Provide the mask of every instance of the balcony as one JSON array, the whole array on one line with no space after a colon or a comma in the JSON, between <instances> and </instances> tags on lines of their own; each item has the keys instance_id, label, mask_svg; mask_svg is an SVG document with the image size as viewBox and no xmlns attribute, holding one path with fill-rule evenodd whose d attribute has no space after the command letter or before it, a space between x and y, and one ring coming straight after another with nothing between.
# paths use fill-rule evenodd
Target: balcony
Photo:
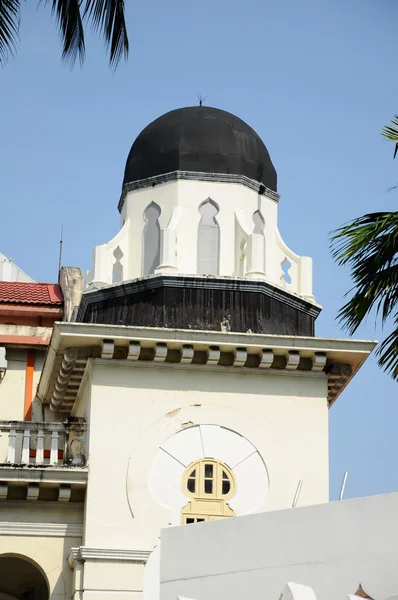
<instances>
[{"instance_id":1,"label":"balcony","mask_svg":"<svg viewBox=\"0 0 398 600\"><path fill-rule=\"evenodd\" d=\"M15 500L47 500L64 502L83 501L86 487L87 477L85 450L86 424L83 419L71 418L63 423L55 422L0 421L0 499Z\"/></svg>"}]
</instances>

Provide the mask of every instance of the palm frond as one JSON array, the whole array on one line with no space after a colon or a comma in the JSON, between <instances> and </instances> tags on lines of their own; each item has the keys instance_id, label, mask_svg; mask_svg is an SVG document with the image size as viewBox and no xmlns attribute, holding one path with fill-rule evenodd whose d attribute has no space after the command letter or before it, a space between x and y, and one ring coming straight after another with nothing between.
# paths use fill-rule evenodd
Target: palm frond
<instances>
[{"instance_id":1,"label":"palm frond","mask_svg":"<svg viewBox=\"0 0 398 600\"><path fill-rule=\"evenodd\" d=\"M0 66L3 67L7 61L9 55L13 55L18 40L20 16L20 0L0 0Z\"/></svg>"},{"instance_id":2,"label":"palm frond","mask_svg":"<svg viewBox=\"0 0 398 600\"><path fill-rule=\"evenodd\" d=\"M382 129L381 134L383 136L390 141L395 142L395 146L393 158L395 158L398 151L398 115L395 115L393 119L391 120L390 125L386 126Z\"/></svg>"},{"instance_id":3,"label":"palm frond","mask_svg":"<svg viewBox=\"0 0 398 600\"><path fill-rule=\"evenodd\" d=\"M86 6L83 14L83 18L87 18L91 23L94 30L99 30L103 34L106 43L110 51L109 60L112 67L116 68L120 61L123 55L127 58L129 50L129 45L126 22L125 21L125 4L124 0L86 0Z\"/></svg>"},{"instance_id":4,"label":"palm frond","mask_svg":"<svg viewBox=\"0 0 398 600\"><path fill-rule=\"evenodd\" d=\"M77 56L82 64L84 59L85 53L84 31L80 9L80 0L51 0L52 4L52 11L55 16L59 26L63 47L62 58L72 66L76 63Z\"/></svg>"},{"instance_id":5,"label":"palm frond","mask_svg":"<svg viewBox=\"0 0 398 600\"><path fill-rule=\"evenodd\" d=\"M339 310L338 317L350 334L354 333L366 317L375 309L376 315L380 314L382 323L390 316L395 315L398 307L398 212L379 212L365 215L356 219L332 232L331 244L332 254L339 265L349 265L354 286L349 293L353 293L352 298ZM397 345L398 331L391 334L381 345L379 364L391 372L398 368L398 350Z\"/></svg>"},{"instance_id":6,"label":"palm frond","mask_svg":"<svg viewBox=\"0 0 398 600\"><path fill-rule=\"evenodd\" d=\"M375 353L379 356L378 364L388 372L390 372L394 379L398 380L398 312L397 312L394 319L394 323L395 327L391 334L383 341Z\"/></svg>"}]
</instances>

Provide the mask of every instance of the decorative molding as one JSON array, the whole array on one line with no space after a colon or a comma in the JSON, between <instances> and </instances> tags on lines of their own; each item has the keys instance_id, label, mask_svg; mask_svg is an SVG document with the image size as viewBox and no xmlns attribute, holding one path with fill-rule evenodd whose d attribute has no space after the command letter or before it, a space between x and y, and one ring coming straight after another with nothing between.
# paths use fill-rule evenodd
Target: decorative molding
<instances>
[{"instance_id":1,"label":"decorative molding","mask_svg":"<svg viewBox=\"0 0 398 600\"><path fill-rule=\"evenodd\" d=\"M8 490L8 483L6 482L0 482L0 500L3 500L7 498Z\"/></svg>"},{"instance_id":2,"label":"decorative molding","mask_svg":"<svg viewBox=\"0 0 398 600\"><path fill-rule=\"evenodd\" d=\"M321 371L325 368L327 360L326 354L322 353L315 353L313 357L312 358L312 370L315 371Z\"/></svg>"},{"instance_id":3,"label":"decorative molding","mask_svg":"<svg viewBox=\"0 0 398 600\"><path fill-rule=\"evenodd\" d=\"M81 538L83 534L83 528L82 524L46 523L9 522L0 522L0 536L32 536L49 537L70 537Z\"/></svg>"},{"instance_id":4,"label":"decorative molding","mask_svg":"<svg viewBox=\"0 0 398 600\"><path fill-rule=\"evenodd\" d=\"M154 361L157 362L164 362L166 359L168 350L167 345L168 344L162 343L157 343L155 346Z\"/></svg>"},{"instance_id":5,"label":"decorative molding","mask_svg":"<svg viewBox=\"0 0 398 600\"><path fill-rule=\"evenodd\" d=\"M288 351L287 355L286 356L286 367L284 367L288 370L295 370L298 368L300 360L300 356L299 352L295 351Z\"/></svg>"},{"instance_id":6,"label":"decorative molding","mask_svg":"<svg viewBox=\"0 0 398 600\"><path fill-rule=\"evenodd\" d=\"M139 341L133 341L129 343L129 348L127 358L129 360L138 360L139 358L140 353L141 349L141 346Z\"/></svg>"},{"instance_id":7,"label":"decorative molding","mask_svg":"<svg viewBox=\"0 0 398 600\"><path fill-rule=\"evenodd\" d=\"M353 373L351 365L343 363L339 363L335 362L337 363L330 364L327 369L328 381L328 402L330 407L333 404L337 397L341 392L347 384Z\"/></svg>"},{"instance_id":8,"label":"decorative molding","mask_svg":"<svg viewBox=\"0 0 398 600\"><path fill-rule=\"evenodd\" d=\"M71 486L69 485L60 485L59 489L58 500L60 502L69 502L71 494Z\"/></svg>"},{"instance_id":9,"label":"decorative molding","mask_svg":"<svg viewBox=\"0 0 398 600\"><path fill-rule=\"evenodd\" d=\"M234 359L233 366L237 367L242 366L246 363L248 354L247 349L245 348L239 347L241 348L236 348L234 352Z\"/></svg>"},{"instance_id":10,"label":"decorative molding","mask_svg":"<svg viewBox=\"0 0 398 600\"><path fill-rule=\"evenodd\" d=\"M191 171L182 171L178 170L172 172L166 173L124 184L118 206L119 213L122 211L125 199L129 192L169 182L181 180L188 180L209 182L241 184L255 191L260 195L263 195L279 203L280 196L278 193L268 188L261 183L245 176L237 174L210 173Z\"/></svg>"},{"instance_id":11,"label":"decorative molding","mask_svg":"<svg viewBox=\"0 0 398 600\"><path fill-rule=\"evenodd\" d=\"M192 345L183 344L181 351L181 363L183 363L188 364L192 362L194 355L194 349Z\"/></svg>"},{"instance_id":12,"label":"decorative molding","mask_svg":"<svg viewBox=\"0 0 398 600\"><path fill-rule=\"evenodd\" d=\"M327 352L318 352L314 350L286 348L283 353L271 348L255 349L249 342L248 347L232 344L222 344L223 350L217 345L209 345L203 342L197 342L194 349L193 344L181 344L179 351L180 360L171 359L167 360L169 348L172 351L178 350L178 343L174 340L167 341L152 339L150 344L145 344L143 356L141 358L141 344L135 340L128 342L127 349L125 344L117 345L113 339L99 340L100 349L104 347L105 342L113 349L111 358L107 357L106 361L110 363L123 361L148 365L151 361L174 368L178 365L196 368L209 367L229 369L234 368L263 371L271 371L276 374L284 370L292 372L297 371L314 375L326 371L328 378L328 401L330 407L353 374L353 368L347 364L333 363L329 360L328 364ZM91 351L93 358L103 355L92 346ZM65 411L68 407L72 408L73 404L69 405L63 405ZM194 361L195 355L199 358ZM228 353L232 358L227 358ZM120 337L117 342L121 342Z\"/></svg>"},{"instance_id":13,"label":"decorative molding","mask_svg":"<svg viewBox=\"0 0 398 600\"><path fill-rule=\"evenodd\" d=\"M376 341L345 340L305 336L204 331L180 330L131 326L76 323L60 323L55 326L53 343L43 370L39 392L40 399L45 403L50 403L53 382L57 380L64 349L69 347L70 340L74 339L79 351L79 357L73 370L84 368L79 363L90 364L94 361L110 367L131 368L137 366L141 368L165 368L233 372L238 370L259 375L313 377L328 377L328 398L330 406L346 384L374 349ZM105 339L114 341L115 349L112 359L100 360L102 344ZM159 362L154 362L155 350L160 346L163 353L168 349L165 359ZM38 481L40 476L34 469L29 469L29 476L25 481ZM64 403L64 410L72 410L72 405ZM0 467L0 481L11 479L1 477L4 467ZM248 352L246 362L241 364L244 352ZM74 483L70 480L62 479L58 483ZM91 370L85 366L85 378ZM53 476L46 470L46 477Z\"/></svg>"},{"instance_id":14,"label":"decorative molding","mask_svg":"<svg viewBox=\"0 0 398 600\"><path fill-rule=\"evenodd\" d=\"M102 346L101 357L102 358L112 359L114 353L114 349L115 349L113 340L103 340Z\"/></svg>"},{"instance_id":15,"label":"decorative molding","mask_svg":"<svg viewBox=\"0 0 398 600\"><path fill-rule=\"evenodd\" d=\"M35 501L39 499L38 498L40 490L40 485L37 483L28 483L26 500L31 500Z\"/></svg>"},{"instance_id":16,"label":"decorative molding","mask_svg":"<svg viewBox=\"0 0 398 600\"><path fill-rule=\"evenodd\" d=\"M18 484L25 483L27 484L37 482L43 485L52 484L60 485L65 484L86 487L88 478L88 469L83 467L55 467L41 465L37 467L34 465L6 465L2 464L0 467L0 483L6 483L17 482Z\"/></svg>"},{"instance_id":17,"label":"decorative molding","mask_svg":"<svg viewBox=\"0 0 398 600\"><path fill-rule=\"evenodd\" d=\"M69 564L73 569L77 561L78 562L84 562L88 560L126 561L144 564L146 563L152 551L143 550L125 549L101 548L92 548L81 546L80 547L71 549L68 559Z\"/></svg>"},{"instance_id":18,"label":"decorative molding","mask_svg":"<svg viewBox=\"0 0 398 600\"><path fill-rule=\"evenodd\" d=\"M207 350L207 363L215 365L219 362L221 354L220 352L220 348L217 346L210 346Z\"/></svg>"},{"instance_id":19,"label":"decorative molding","mask_svg":"<svg viewBox=\"0 0 398 600\"><path fill-rule=\"evenodd\" d=\"M13 430L17 432L29 431L35 433L36 433L40 430L47 433L51 433L55 431L59 433L65 433L66 424L64 422L24 421L2 420L0 423L0 431L8 431Z\"/></svg>"},{"instance_id":20,"label":"decorative molding","mask_svg":"<svg viewBox=\"0 0 398 600\"><path fill-rule=\"evenodd\" d=\"M263 349L262 352L260 359L259 368L265 369L271 368L271 366L274 360L274 354L272 350L268 349Z\"/></svg>"},{"instance_id":21,"label":"decorative molding","mask_svg":"<svg viewBox=\"0 0 398 600\"><path fill-rule=\"evenodd\" d=\"M55 386L50 405L53 411L57 411L66 393L68 386L70 377L72 373L75 361L78 356L78 350L75 348L69 348L64 354L61 366Z\"/></svg>"},{"instance_id":22,"label":"decorative molding","mask_svg":"<svg viewBox=\"0 0 398 600\"><path fill-rule=\"evenodd\" d=\"M50 409L54 412L70 412L69 410L73 405L79 390L84 373L87 361L86 359L79 359L78 348L69 348L65 351L50 403ZM68 410L65 411L65 406Z\"/></svg>"}]
</instances>

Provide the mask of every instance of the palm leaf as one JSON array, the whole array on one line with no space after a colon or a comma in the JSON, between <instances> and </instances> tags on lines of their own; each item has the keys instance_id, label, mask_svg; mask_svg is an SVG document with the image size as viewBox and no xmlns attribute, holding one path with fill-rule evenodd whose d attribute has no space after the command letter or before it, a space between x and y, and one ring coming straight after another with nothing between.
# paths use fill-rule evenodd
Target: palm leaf
<instances>
[{"instance_id":1,"label":"palm leaf","mask_svg":"<svg viewBox=\"0 0 398 600\"><path fill-rule=\"evenodd\" d=\"M379 212L365 215L356 219L334 231L331 238L332 254L339 265L349 265L354 286L350 291L353 295L339 311L338 317L350 334L354 333L366 317L375 309L376 315L380 314L382 323L392 315L397 329L385 339L378 350L380 366L392 374L394 378L398 378L398 212Z\"/></svg>"},{"instance_id":2,"label":"palm leaf","mask_svg":"<svg viewBox=\"0 0 398 600\"><path fill-rule=\"evenodd\" d=\"M58 23L62 40L63 46L62 58L72 66L74 65L78 56L81 63L83 62L85 54L84 32L80 9L80 0L52 0L52 11L55 15Z\"/></svg>"},{"instance_id":3,"label":"palm leaf","mask_svg":"<svg viewBox=\"0 0 398 600\"><path fill-rule=\"evenodd\" d=\"M395 146L393 158L395 158L398 151L398 115L395 115L393 119L391 120L390 125L384 127L381 132L381 135L388 139L390 141L395 142Z\"/></svg>"},{"instance_id":4,"label":"palm leaf","mask_svg":"<svg viewBox=\"0 0 398 600\"><path fill-rule=\"evenodd\" d=\"M13 55L18 40L20 13L20 4L19 0L0 0L0 66L4 66L7 61L9 54Z\"/></svg>"},{"instance_id":5,"label":"palm leaf","mask_svg":"<svg viewBox=\"0 0 398 600\"><path fill-rule=\"evenodd\" d=\"M123 55L126 59L129 51L129 45L126 22L125 21L125 5L124 0L86 0L86 6L83 14L83 18L87 18L91 23L94 30L99 30L103 34L106 43L110 51L110 65L116 67Z\"/></svg>"},{"instance_id":6,"label":"palm leaf","mask_svg":"<svg viewBox=\"0 0 398 600\"><path fill-rule=\"evenodd\" d=\"M109 51L109 59L111 67L116 68L123 56L127 58L129 50L129 45L125 15L125 0L43 0L50 4L58 25L63 45L62 58L73 66L77 58L83 63L85 55L85 40L83 23L85 19L90 22L94 30L100 30ZM0 0L0 66L4 66L8 56L13 54L18 37L19 27L20 0Z\"/></svg>"}]
</instances>

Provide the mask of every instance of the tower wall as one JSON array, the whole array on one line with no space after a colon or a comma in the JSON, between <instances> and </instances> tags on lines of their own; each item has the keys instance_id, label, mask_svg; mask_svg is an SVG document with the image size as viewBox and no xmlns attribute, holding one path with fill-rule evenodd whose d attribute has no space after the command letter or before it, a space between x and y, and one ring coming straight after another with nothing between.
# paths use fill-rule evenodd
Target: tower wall
<instances>
[{"instance_id":1,"label":"tower wall","mask_svg":"<svg viewBox=\"0 0 398 600\"><path fill-rule=\"evenodd\" d=\"M152 550L162 527L179 524L181 509L188 499L181 492L183 468L208 453L194 436L187 437L187 431L198 425L206 426L202 437L209 436L208 425L219 426L237 435L236 439L219 430L220 444L215 438L217 433L213 431L210 446L214 458L227 464L235 474L237 490L249 486L246 495L230 499L230 505L238 515L290 507L299 481L304 480L299 505L322 503L328 501L328 417L326 376L320 373L257 376L249 374L202 372L193 370L135 366L107 366L94 359L90 397L84 410L87 414L89 431L89 476L86 506L85 545L91 547L119 547ZM256 451L259 459L253 463L247 458ZM237 448L242 442L245 446L241 450ZM165 449L159 457L159 448ZM260 496L253 502L256 492ZM255 451L247 449L251 444Z\"/></svg>"}]
</instances>

